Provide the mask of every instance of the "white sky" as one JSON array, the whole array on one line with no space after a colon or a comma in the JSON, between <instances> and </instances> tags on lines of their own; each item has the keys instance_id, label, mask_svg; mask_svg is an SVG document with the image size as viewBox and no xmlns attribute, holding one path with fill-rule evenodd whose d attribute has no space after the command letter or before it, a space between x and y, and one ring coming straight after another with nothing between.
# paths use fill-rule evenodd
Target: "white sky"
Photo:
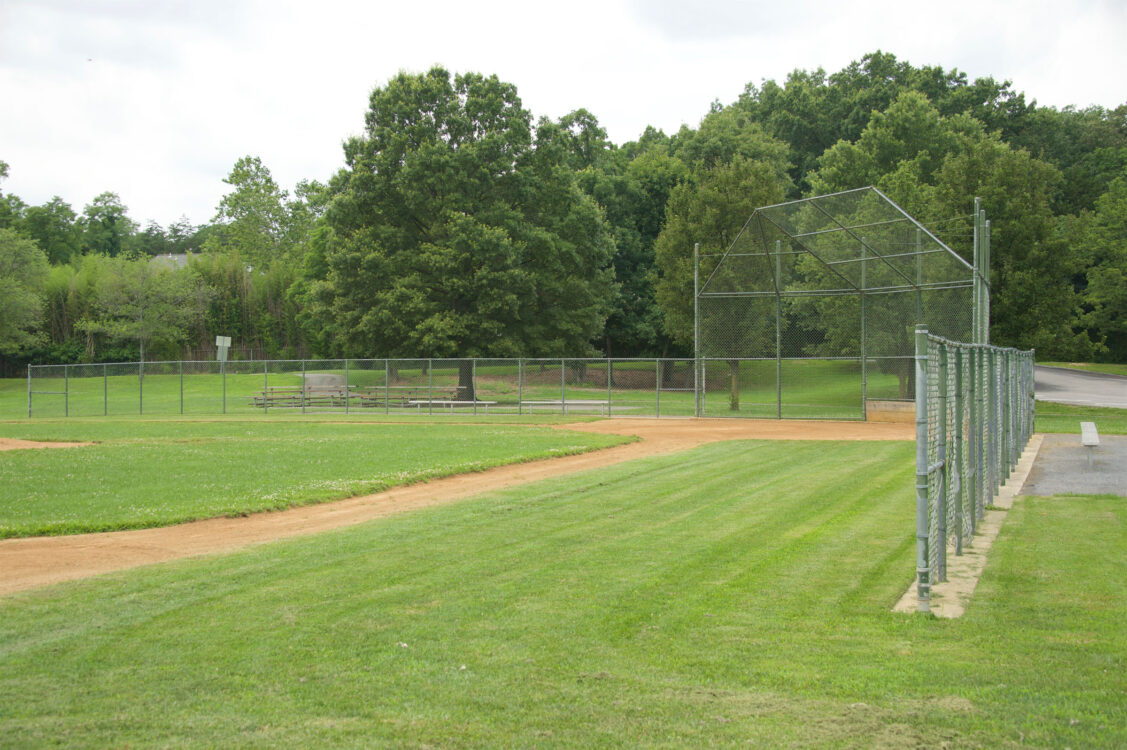
<instances>
[{"instance_id":1,"label":"white sky","mask_svg":"<svg viewBox=\"0 0 1127 750\"><path fill-rule=\"evenodd\" d=\"M396 3L319 0L0 0L0 159L10 164L10 177L0 188L36 205L58 194L79 212L98 192L118 192L134 220L169 224L185 214L194 224L209 221L227 187L222 181L239 156L258 155L286 190L302 178L325 180L342 165L341 141L362 130L369 91L402 69L418 72L440 63L453 72L478 71L514 83L532 116L555 118L582 106L594 113L616 144L636 139L648 124L673 133L684 123L696 127L712 101L733 102L747 83L783 79L793 68L836 70L879 48L917 66L931 64L1011 81L1039 104L1115 107L1127 101L1127 4L1126 0L950 0L946 2L775 0L570 0L566 3L434 0Z\"/></svg>"}]
</instances>

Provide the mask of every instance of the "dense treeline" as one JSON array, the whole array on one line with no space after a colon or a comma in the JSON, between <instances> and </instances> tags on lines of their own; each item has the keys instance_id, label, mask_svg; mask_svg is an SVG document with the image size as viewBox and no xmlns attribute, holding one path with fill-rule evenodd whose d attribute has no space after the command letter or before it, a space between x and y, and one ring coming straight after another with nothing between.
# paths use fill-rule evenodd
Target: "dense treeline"
<instances>
[{"instance_id":1,"label":"dense treeline","mask_svg":"<svg viewBox=\"0 0 1127 750\"><path fill-rule=\"evenodd\" d=\"M372 92L363 134L344 143L345 166L325 183L301 182L290 196L257 157L240 158L225 181L230 187L210 224L136 225L116 194L104 192L78 213L59 196L37 207L0 192L0 359L9 371L29 361L65 362L209 356L215 334L231 335L241 356L670 356L692 350L691 250L695 241L706 251L722 252L757 205L874 184L927 224L967 215L978 195L992 220L992 338L995 343L1037 348L1039 358L1127 361L1127 104L1112 110L1039 107L1005 83L935 67L918 68L878 51L836 73L796 70L784 81L750 85L732 104L715 103L698 125L669 135L649 127L637 141L614 145L592 113L580 109L556 121L533 119L510 84L479 74L403 73Z\"/></svg>"}]
</instances>

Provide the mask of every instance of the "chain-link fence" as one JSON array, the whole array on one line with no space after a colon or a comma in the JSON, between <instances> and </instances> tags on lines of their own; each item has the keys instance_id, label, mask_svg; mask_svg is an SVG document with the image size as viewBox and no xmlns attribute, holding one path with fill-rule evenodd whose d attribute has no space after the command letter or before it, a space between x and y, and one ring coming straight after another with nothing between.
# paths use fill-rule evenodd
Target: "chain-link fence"
<instances>
[{"instance_id":1,"label":"chain-link fence","mask_svg":"<svg viewBox=\"0 0 1127 750\"><path fill-rule=\"evenodd\" d=\"M362 414L564 414L580 416L694 416L695 409L693 360L689 359L520 359L394 359L260 360L217 362L160 362L29 366L27 416L46 417L84 416L353 413Z\"/></svg>"},{"instance_id":2,"label":"chain-link fence","mask_svg":"<svg viewBox=\"0 0 1127 750\"><path fill-rule=\"evenodd\" d=\"M872 409L901 400L908 407L912 398L913 327L925 323L937 336L986 343L985 315L988 277L978 271L987 255L987 223L976 205L975 214L941 222L943 229L932 233L873 187L758 208L729 247L721 253L696 253L694 325L702 386L701 415L796 418L865 419Z\"/></svg>"},{"instance_id":3,"label":"chain-link fence","mask_svg":"<svg viewBox=\"0 0 1127 750\"><path fill-rule=\"evenodd\" d=\"M931 335L922 325L915 333L915 370L917 447L916 470L917 515L917 566L920 611L929 611L930 583L946 581L948 551L961 555L995 493L1004 484L1032 435L1034 423L1034 352L957 342Z\"/></svg>"}]
</instances>

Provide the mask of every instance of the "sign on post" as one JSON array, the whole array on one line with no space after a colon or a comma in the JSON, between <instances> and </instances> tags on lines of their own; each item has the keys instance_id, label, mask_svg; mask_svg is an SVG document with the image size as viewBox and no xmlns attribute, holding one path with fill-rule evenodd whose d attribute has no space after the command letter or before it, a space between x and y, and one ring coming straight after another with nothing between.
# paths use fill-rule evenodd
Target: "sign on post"
<instances>
[{"instance_id":1,"label":"sign on post","mask_svg":"<svg viewBox=\"0 0 1127 750\"><path fill-rule=\"evenodd\" d=\"M228 350L231 345L231 337L225 336L216 336L217 356L217 360L223 362L227 361Z\"/></svg>"}]
</instances>

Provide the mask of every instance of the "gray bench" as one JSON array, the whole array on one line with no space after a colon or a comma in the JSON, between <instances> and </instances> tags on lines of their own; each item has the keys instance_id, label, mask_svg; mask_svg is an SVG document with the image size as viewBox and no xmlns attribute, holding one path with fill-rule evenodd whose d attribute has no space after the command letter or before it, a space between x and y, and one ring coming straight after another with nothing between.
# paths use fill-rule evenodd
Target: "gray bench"
<instances>
[{"instance_id":1,"label":"gray bench","mask_svg":"<svg viewBox=\"0 0 1127 750\"><path fill-rule=\"evenodd\" d=\"M1098 432L1094 422L1081 422L1081 444L1087 449L1088 467L1091 468L1092 464L1092 455L1094 450L1100 443Z\"/></svg>"}]
</instances>

